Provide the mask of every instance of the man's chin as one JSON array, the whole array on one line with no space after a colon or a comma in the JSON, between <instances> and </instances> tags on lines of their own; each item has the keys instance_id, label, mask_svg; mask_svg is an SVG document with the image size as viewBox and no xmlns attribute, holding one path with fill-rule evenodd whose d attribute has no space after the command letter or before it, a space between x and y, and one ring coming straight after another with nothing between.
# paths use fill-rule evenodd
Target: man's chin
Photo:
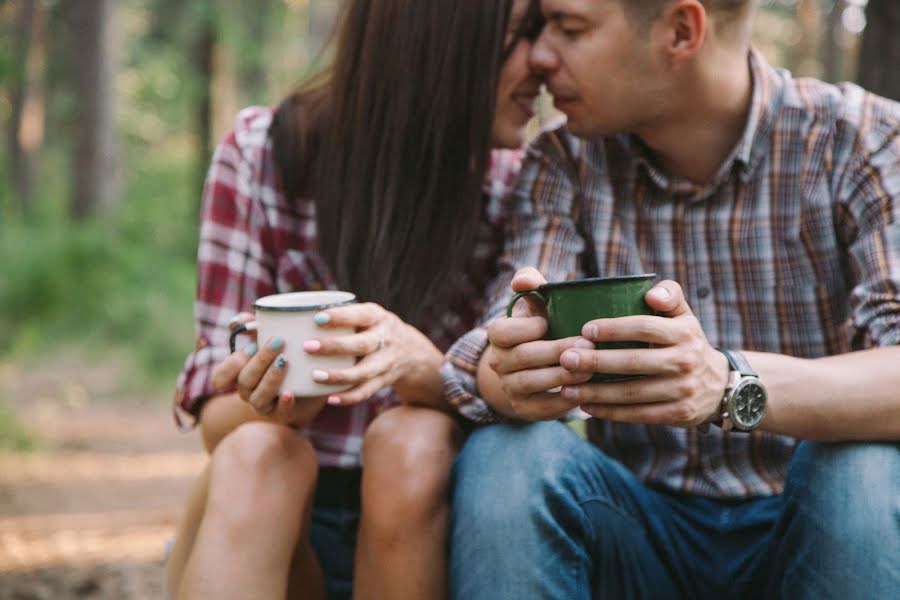
<instances>
[{"instance_id":1,"label":"man's chin","mask_svg":"<svg viewBox=\"0 0 900 600\"><path fill-rule=\"evenodd\" d=\"M568 115L566 125L568 130L577 137L588 138L597 137L603 135L603 132L598 132L596 127L591 124Z\"/></svg>"},{"instance_id":2,"label":"man's chin","mask_svg":"<svg viewBox=\"0 0 900 600\"><path fill-rule=\"evenodd\" d=\"M567 115L566 125L567 129L574 135L581 138L595 138L619 134L618 130L594 121L584 119L580 119L575 115Z\"/></svg>"}]
</instances>

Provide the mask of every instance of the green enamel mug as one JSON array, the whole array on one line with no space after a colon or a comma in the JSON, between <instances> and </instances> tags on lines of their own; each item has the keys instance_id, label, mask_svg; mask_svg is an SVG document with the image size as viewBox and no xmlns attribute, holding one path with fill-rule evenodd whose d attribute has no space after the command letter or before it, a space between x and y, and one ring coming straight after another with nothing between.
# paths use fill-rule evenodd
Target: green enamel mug
<instances>
[{"instance_id":1,"label":"green enamel mug","mask_svg":"<svg viewBox=\"0 0 900 600\"><path fill-rule=\"evenodd\" d=\"M580 336L583 326L590 320L638 315L653 315L657 313L644 302L644 296L655 285L656 273L624 276L592 278L545 284L534 290L515 294L508 305L507 316L511 317L514 306L522 297L530 296L541 302L546 308L548 323L547 339L556 339ZM596 349L620 349L648 347L645 342L596 342ZM629 379L634 376L598 373L592 377L591 382L605 382Z\"/></svg>"}]
</instances>

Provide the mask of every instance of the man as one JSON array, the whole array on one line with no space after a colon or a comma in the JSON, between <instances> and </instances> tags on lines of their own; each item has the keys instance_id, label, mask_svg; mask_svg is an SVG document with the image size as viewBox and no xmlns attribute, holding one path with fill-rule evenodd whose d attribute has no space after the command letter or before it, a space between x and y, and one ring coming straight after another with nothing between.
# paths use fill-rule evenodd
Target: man
<instances>
[{"instance_id":1,"label":"man","mask_svg":"<svg viewBox=\"0 0 900 600\"><path fill-rule=\"evenodd\" d=\"M546 280L656 272L662 280L644 299L659 315L587 322L579 338L545 341L546 321L534 306L468 334L454 345L444 371L452 400L472 421L500 423L475 431L455 464L450 577L456 598L700 598L707 597L886 598L900 590L900 242L900 106L850 85L832 86L772 69L750 46L753 0L542 0L546 24L530 56L569 123L540 137L531 148L489 318L504 312L512 273L512 291L532 290ZM556 420L578 406L590 415L585 442ZM651 345L639 350L594 350L594 341L639 340ZM620 383L586 384L593 371L644 376Z\"/></svg>"}]
</instances>

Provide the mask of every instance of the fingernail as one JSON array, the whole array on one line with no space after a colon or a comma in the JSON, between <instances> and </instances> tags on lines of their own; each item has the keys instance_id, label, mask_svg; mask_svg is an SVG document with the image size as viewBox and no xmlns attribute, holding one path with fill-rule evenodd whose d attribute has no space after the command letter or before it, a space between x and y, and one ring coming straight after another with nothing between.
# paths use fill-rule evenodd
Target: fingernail
<instances>
[{"instance_id":1,"label":"fingernail","mask_svg":"<svg viewBox=\"0 0 900 600\"><path fill-rule=\"evenodd\" d=\"M326 382L329 378L328 372L318 369L314 369L311 374L313 380L317 382Z\"/></svg>"},{"instance_id":2,"label":"fingernail","mask_svg":"<svg viewBox=\"0 0 900 600\"><path fill-rule=\"evenodd\" d=\"M327 402L329 405L336 406L341 404L341 400L339 396L333 395L328 397Z\"/></svg>"},{"instance_id":3,"label":"fingernail","mask_svg":"<svg viewBox=\"0 0 900 600\"><path fill-rule=\"evenodd\" d=\"M585 338L580 337L575 339L574 345L576 348L589 349L595 349L595 343Z\"/></svg>"},{"instance_id":4,"label":"fingernail","mask_svg":"<svg viewBox=\"0 0 900 600\"><path fill-rule=\"evenodd\" d=\"M649 291L647 295L652 295L660 300L665 300L671 297L671 294L668 289L662 286L656 286Z\"/></svg>"},{"instance_id":5,"label":"fingernail","mask_svg":"<svg viewBox=\"0 0 900 600\"><path fill-rule=\"evenodd\" d=\"M317 340L308 340L303 343L303 348L305 352L310 353L318 352L321 348L321 342Z\"/></svg>"},{"instance_id":6,"label":"fingernail","mask_svg":"<svg viewBox=\"0 0 900 600\"><path fill-rule=\"evenodd\" d=\"M585 338L596 339L598 333L596 325L585 325L583 328L582 333Z\"/></svg>"},{"instance_id":7,"label":"fingernail","mask_svg":"<svg viewBox=\"0 0 900 600\"><path fill-rule=\"evenodd\" d=\"M229 328L234 325L238 323L240 319L240 314L236 314L227 321L226 326L227 327Z\"/></svg>"},{"instance_id":8,"label":"fingernail","mask_svg":"<svg viewBox=\"0 0 900 600\"><path fill-rule=\"evenodd\" d=\"M275 361L274 365L274 369L277 371L283 371L286 365L286 359L282 356L278 356L278 357Z\"/></svg>"},{"instance_id":9,"label":"fingernail","mask_svg":"<svg viewBox=\"0 0 900 600\"><path fill-rule=\"evenodd\" d=\"M284 346L285 342L284 338L278 337L274 337L268 344L270 349L275 350L280 350Z\"/></svg>"},{"instance_id":10,"label":"fingernail","mask_svg":"<svg viewBox=\"0 0 900 600\"><path fill-rule=\"evenodd\" d=\"M565 398L569 399L574 400L578 399L579 393L578 388L574 387L564 386L562 389L561 393Z\"/></svg>"},{"instance_id":11,"label":"fingernail","mask_svg":"<svg viewBox=\"0 0 900 600\"><path fill-rule=\"evenodd\" d=\"M243 352L249 357L253 357L258 351L258 347L256 343L251 342L243 348Z\"/></svg>"},{"instance_id":12,"label":"fingernail","mask_svg":"<svg viewBox=\"0 0 900 600\"><path fill-rule=\"evenodd\" d=\"M569 370L577 370L579 366L580 362L580 356L575 352L567 351L563 352L560 358L560 364L565 368Z\"/></svg>"},{"instance_id":13,"label":"fingernail","mask_svg":"<svg viewBox=\"0 0 900 600\"><path fill-rule=\"evenodd\" d=\"M324 312L320 312L314 315L313 320L316 325L322 326L327 325L330 321L330 316Z\"/></svg>"}]
</instances>

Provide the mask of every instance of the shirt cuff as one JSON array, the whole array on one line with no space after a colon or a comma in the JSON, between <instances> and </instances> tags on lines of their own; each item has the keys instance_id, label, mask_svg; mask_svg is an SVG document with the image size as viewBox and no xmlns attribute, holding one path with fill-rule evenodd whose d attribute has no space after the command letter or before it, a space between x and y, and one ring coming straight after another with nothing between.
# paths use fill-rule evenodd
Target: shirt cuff
<instances>
[{"instance_id":1,"label":"shirt cuff","mask_svg":"<svg viewBox=\"0 0 900 600\"><path fill-rule=\"evenodd\" d=\"M183 431L188 431L196 426L200 411L205 400L214 395L234 391L234 389L220 390L213 387L211 381L211 375L215 365L222 361L228 354L228 350L207 345L202 338L196 350L188 356L183 370L178 379L172 404L173 412L173 417L178 428Z\"/></svg>"},{"instance_id":2,"label":"shirt cuff","mask_svg":"<svg viewBox=\"0 0 900 600\"><path fill-rule=\"evenodd\" d=\"M486 328L476 328L466 334L454 343L445 356L445 361L440 370L444 383L445 397L461 416L475 423L485 424L504 421L503 417L489 406L478 394L476 377L479 362L488 344Z\"/></svg>"}]
</instances>

